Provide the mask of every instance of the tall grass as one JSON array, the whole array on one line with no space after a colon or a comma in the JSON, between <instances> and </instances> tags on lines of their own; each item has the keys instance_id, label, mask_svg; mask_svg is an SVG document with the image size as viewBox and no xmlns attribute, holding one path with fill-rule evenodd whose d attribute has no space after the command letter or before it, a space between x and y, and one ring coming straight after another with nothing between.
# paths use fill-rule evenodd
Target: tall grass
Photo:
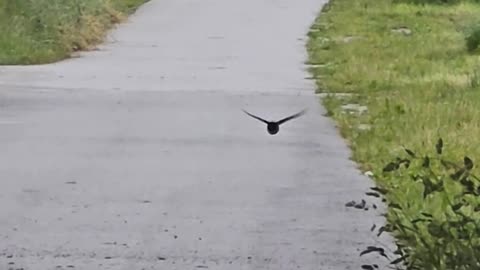
<instances>
[{"instance_id":1,"label":"tall grass","mask_svg":"<svg viewBox=\"0 0 480 270\"><path fill-rule=\"evenodd\" d=\"M47 63L68 57L72 51L87 49L101 41L105 33L113 24L121 21L126 13L131 11L146 0L0 0L0 64L22 64Z\"/></svg>"}]
</instances>

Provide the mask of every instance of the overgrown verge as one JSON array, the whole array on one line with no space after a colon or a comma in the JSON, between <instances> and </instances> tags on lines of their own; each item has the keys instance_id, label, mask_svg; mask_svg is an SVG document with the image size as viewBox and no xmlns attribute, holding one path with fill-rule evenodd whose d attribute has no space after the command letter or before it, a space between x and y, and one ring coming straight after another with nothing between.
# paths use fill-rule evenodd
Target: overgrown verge
<instances>
[{"instance_id":1,"label":"overgrown verge","mask_svg":"<svg viewBox=\"0 0 480 270\"><path fill-rule=\"evenodd\" d=\"M75 51L88 49L102 41L106 31L114 24L120 22L129 13L133 12L136 8L148 0L0 0L0 64L39 64L57 61L68 57Z\"/></svg>"},{"instance_id":2,"label":"overgrown verge","mask_svg":"<svg viewBox=\"0 0 480 270\"><path fill-rule=\"evenodd\" d=\"M479 183L475 177L452 179L451 175L458 170L471 166L464 160L467 155L470 161L480 157L480 145L476 136L480 131L480 4L475 1L365 0L331 0L312 27L308 47L310 57L311 71L321 92L336 93L347 93L351 95L330 95L323 100L329 114L336 120L343 136L349 140L353 153L353 159L358 162L363 170L372 172L379 188L389 189L385 197L389 205L388 225L407 224L414 230L394 232L397 239L408 251L409 255L406 261L411 269L480 269L477 261L470 255L479 253L477 244L480 239L480 218L475 209L477 203L475 194L463 195L466 181L476 189ZM422 167L424 155L431 157L430 146L437 144L441 135L446 143L446 151L442 155L441 160L463 160L465 164L450 163L451 168L443 168L439 158L430 174L430 169ZM387 176L383 170L393 157L399 157L398 161L406 159L404 146L423 154L418 156L419 163L409 169L398 169L394 161L395 172ZM416 221L417 230L410 222L423 217L424 221ZM436 190L440 182L446 184L441 191ZM434 190L425 197L421 194L430 189Z\"/></svg>"},{"instance_id":3,"label":"overgrown verge","mask_svg":"<svg viewBox=\"0 0 480 270\"><path fill-rule=\"evenodd\" d=\"M397 250L389 250L381 246L368 246L359 255L377 253L387 259L393 269L415 269L419 270L428 269L480 269L480 201L480 178L474 174L474 162L470 157L466 156L460 161L447 160L444 155L443 139L439 139L435 146L423 152L419 152L406 148L404 153L394 158L383 167L382 174L376 177L386 182L380 187L372 187L365 195L382 199L390 209L385 215L388 221L386 226L378 227L374 225L370 230L379 236L384 232L389 232L396 237ZM358 204L353 201L346 204L347 207L353 207L363 210L369 210L363 198L362 203ZM363 265L362 269L376 269L374 265ZM404 175L408 175L408 179L402 179Z\"/></svg>"}]
</instances>

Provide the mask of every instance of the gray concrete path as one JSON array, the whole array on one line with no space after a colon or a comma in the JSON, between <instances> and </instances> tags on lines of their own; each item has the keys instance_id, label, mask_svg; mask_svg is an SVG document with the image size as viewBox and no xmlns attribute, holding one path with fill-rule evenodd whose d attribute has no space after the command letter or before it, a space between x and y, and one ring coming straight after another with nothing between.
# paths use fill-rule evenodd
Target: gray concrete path
<instances>
[{"instance_id":1,"label":"gray concrete path","mask_svg":"<svg viewBox=\"0 0 480 270\"><path fill-rule=\"evenodd\" d=\"M305 35L324 1L320 0L291 1L283 0L154 0L141 8L129 21L111 33L111 41L80 57L49 65L22 67L0 67L0 180L0 269L120 269L124 270L143 269L211 269L226 270L359 269L366 258L359 258L359 250L376 242L368 230L376 220L373 213L344 208L346 201L361 198L372 182L360 174L349 160L349 151L321 107L303 63L306 59ZM306 115L284 125L277 136L269 136L263 124L245 115L243 108L267 118L277 119L306 108L310 109Z\"/></svg>"}]
</instances>

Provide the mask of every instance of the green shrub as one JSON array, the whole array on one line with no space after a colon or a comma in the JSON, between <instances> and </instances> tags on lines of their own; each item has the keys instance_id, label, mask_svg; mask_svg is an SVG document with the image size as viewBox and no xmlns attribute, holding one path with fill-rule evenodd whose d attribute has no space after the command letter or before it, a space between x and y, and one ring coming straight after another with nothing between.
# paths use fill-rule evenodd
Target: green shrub
<instances>
[{"instance_id":1,"label":"green shrub","mask_svg":"<svg viewBox=\"0 0 480 270\"><path fill-rule=\"evenodd\" d=\"M465 270L480 269L480 179L473 174L474 162L466 155L460 164L443 159L443 142L441 138L436 145L436 153L432 155L424 153L420 154L406 148L405 156L397 158L386 165L383 169L383 174L376 177L389 179L381 183L391 183L387 186L376 187L366 194L375 197L382 197L389 207L389 211L386 216L388 221L386 226L378 228L378 235L385 231L391 233L396 239L397 249L391 259L391 263L401 269L442 270ZM368 247L361 255L376 252L386 256L385 249L377 247ZM410 175L410 180L400 183L394 179L405 179L401 175ZM397 192L400 188L404 192Z\"/></svg>"},{"instance_id":2,"label":"green shrub","mask_svg":"<svg viewBox=\"0 0 480 270\"><path fill-rule=\"evenodd\" d=\"M480 42L480 24L478 24L474 27L473 27L466 36L465 39L467 49L469 52L473 52L477 50L479 48Z\"/></svg>"}]
</instances>

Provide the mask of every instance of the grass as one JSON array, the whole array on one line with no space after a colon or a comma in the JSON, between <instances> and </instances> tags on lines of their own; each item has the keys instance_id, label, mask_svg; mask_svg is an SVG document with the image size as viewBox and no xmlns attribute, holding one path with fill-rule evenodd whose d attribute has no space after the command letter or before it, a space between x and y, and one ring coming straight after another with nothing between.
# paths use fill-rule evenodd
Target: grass
<instances>
[{"instance_id":1,"label":"grass","mask_svg":"<svg viewBox=\"0 0 480 270\"><path fill-rule=\"evenodd\" d=\"M103 40L106 31L114 24L123 20L126 15L133 11L147 0L0 0L0 50L0 64L40 64L54 62L69 57L73 51L89 49Z\"/></svg>"},{"instance_id":2,"label":"grass","mask_svg":"<svg viewBox=\"0 0 480 270\"><path fill-rule=\"evenodd\" d=\"M432 194L426 199L418 193L419 186L411 180L411 173L407 171L397 171L394 177L386 176L382 170L391 159L404 154L404 146L416 151L422 151L436 144L441 136L445 142L444 158L451 160L463 160L465 155L480 159L480 104L480 56L476 47L478 31L471 31L472 25L477 25L480 17L480 3L461 1L451 5L415 4L390 0L332 0L313 24L308 45L310 70L316 80L319 92L353 94L349 96L329 96L323 100L329 114L335 119L342 134L348 141L353 151L352 157L364 171L373 171L377 185L390 188L391 192L387 196L389 202L401 205L402 211L410 216L419 214L423 211L443 213L448 205L439 203L438 193ZM422 269L467 269L463 268L446 268L443 260L452 254L432 254ZM414 257L420 260L429 252L415 239L402 239L412 250ZM346 113L341 106L347 104L357 104L368 107L367 113ZM459 195L459 188L446 188L444 192L450 195ZM480 232L472 233L472 238L479 237ZM392 214L389 222L393 222Z\"/></svg>"}]
</instances>

